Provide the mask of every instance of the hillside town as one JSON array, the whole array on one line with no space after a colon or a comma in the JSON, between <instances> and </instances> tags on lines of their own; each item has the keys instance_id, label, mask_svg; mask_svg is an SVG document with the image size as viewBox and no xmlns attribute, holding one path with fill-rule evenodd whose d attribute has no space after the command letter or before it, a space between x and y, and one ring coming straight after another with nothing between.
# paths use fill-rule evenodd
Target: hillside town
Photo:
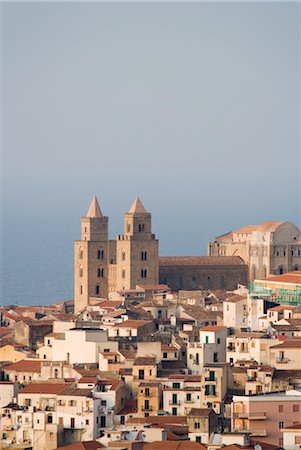
<instances>
[{"instance_id":1,"label":"hillside town","mask_svg":"<svg viewBox=\"0 0 301 450\"><path fill-rule=\"evenodd\" d=\"M208 256L159 256L159 242L152 230L151 215L138 197L124 216L124 231L114 240L109 239L108 217L103 214L98 200L94 196L85 216L81 217L81 235L74 245L74 298L47 305L24 306L20 298L20 305L2 305L0 312L0 449L133 450L301 450L301 230L291 222L269 221L256 225L248 225L212 239L208 246Z\"/></svg>"}]
</instances>

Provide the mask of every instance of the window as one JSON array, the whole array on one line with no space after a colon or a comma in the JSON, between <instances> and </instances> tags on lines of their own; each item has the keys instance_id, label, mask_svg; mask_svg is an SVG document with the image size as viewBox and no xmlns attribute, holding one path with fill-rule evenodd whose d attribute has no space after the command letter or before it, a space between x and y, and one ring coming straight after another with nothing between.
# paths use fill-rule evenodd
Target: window
<instances>
[{"instance_id":1,"label":"window","mask_svg":"<svg viewBox=\"0 0 301 450\"><path fill-rule=\"evenodd\" d=\"M177 409L178 408L174 407L172 409L172 415L175 416L177 415Z\"/></svg>"},{"instance_id":2,"label":"window","mask_svg":"<svg viewBox=\"0 0 301 450\"><path fill-rule=\"evenodd\" d=\"M214 389L216 389L215 385L205 385L205 395L208 396L215 396L216 394L216 390Z\"/></svg>"},{"instance_id":3,"label":"window","mask_svg":"<svg viewBox=\"0 0 301 450\"><path fill-rule=\"evenodd\" d=\"M83 268L80 268L79 271L79 277L83 277Z\"/></svg>"},{"instance_id":4,"label":"window","mask_svg":"<svg viewBox=\"0 0 301 450\"><path fill-rule=\"evenodd\" d=\"M279 410L277 411L282 413L284 409L283 406L284 405L279 405L278 409Z\"/></svg>"},{"instance_id":5,"label":"window","mask_svg":"<svg viewBox=\"0 0 301 450\"><path fill-rule=\"evenodd\" d=\"M88 424L89 426L89 420L87 418L85 422L87 426Z\"/></svg>"},{"instance_id":6,"label":"window","mask_svg":"<svg viewBox=\"0 0 301 450\"><path fill-rule=\"evenodd\" d=\"M69 406L71 407L76 406L77 403L76 400L69 400Z\"/></svg>"},{"instance_id":7,"label":"window","mask_svg":"<svg viewBox=\"0 0 301 450\"><path fill-rule=\"evenodd\" d=\"M205 343L208 344L209 342L209 336L205 336Z\"/></svg>"},{"instance_id":8,"label":"window","mask_svg":"<svg viewBox=\"0 0 301 450\"><path fill-rule=\"evenodd\" d=\"M122 260L124 261L126 258L126 254L123 250L122 255Z\"/></svg>"},{"instance_id":9,"label":"window","mask_svg":"<svg viewBox=\"0 0 301 450\"><path fill-rule=\"evenodd\" d=\"M186 400L187 402L191 402L192 398L191 397L191 393L187 393L186 396Z\"/></svg>"},{"instance_id":10,"label":"window","mask_svg":"<svg viewBox=\"0 0 301 450\"><path fill-rule=\"evenodd\" d=\"M79 254L79 259L83 259L83 251L84 250L80 249Z\"/></svg>"},{"instance_id":11,"label":"window","mask_svg":"<svg viewBox=\"0 0 301 450\"><path fill-rule=\"evenodd\" d=\"M279 429L283 429L284 427L284 423L285 422L281 421L279 423Z\"/></svg>"},{"instance_id":12,"label":"window","mask_svg":"<svg viewBox=\"0 0 301 450\"><path fill-rule=\"evenodd\" d=\"M196 429L200 429L200 422L195 422L194 425L195 430Z\"/></svg>"},{"instance_id":13,"label":"window","mask_svg":"<svg viewBox=\"0 0 301 450\"><path fill-rule=\"evenodd\" d=\"M175 389L180 389L180 383L178 382L174 382L176 383L172 383L172 387Z\"/></svg>"},{"instance_id":14,"label":"window","mask_svg":"<svg viewBox=\"0 0 301 450\"><path fill-rule=\"evenodd\" d=\"M218 362L218 353L214 353L213 356L213 362Z\"/></svg>"},{"instance_id":15,"label":"window","mask_svg":"<svg viewBox=\"0 0 301 450\"><path fill-rule=\"evenodd\" d=\"M146 251L142 251L141 254L141 260L146 261L147 259L147 252Z\"/></svg>"},{"instance_id":16,"label":"window","mask_svg":"<svg viewBox=\"0 0 301 450\"><path fill-rule=\"evenodd\" d=\"M143 232L144 230L144 224L139 224L138 227L138 232Z\"/></svg>"},{"instance_id":17,"label":"window","mask_svg":"<svg viewBox=\"0 0 301 450\"><path fill-rule=\"evenodd\" d=\"M144 379L144 370L143 369L139 369L138 378L140 379Z\"/></svg>"},{"instance_id":18,"label":"window","mask_svg":"<svg viewBox=\"0 0 301 450\"><path fill-rule=\"evenodd\" d=\"M299 412L299 405L293 405L293 412Z\"/></svg>"},{"instance_id":19,"label":"window","mask_svg":"<svg viewBox=\"0 0 301 450\"><path fill-rule=\"evenodd\" d=\"M163 358L165 358L166 360L167 356L167 352L163 352Z\"/></svg>"},{"instance_id":20,"label":"window","mask_svg":"<svg viewBox=\"0 0 301 450\"><path fill-rule=\"evenodd\" d=\"M97 276L100 277L102 277L103 279L104 275L104 269L102 268L98 268L97 272Z\"/></svg>"},{"instance_id":21,"label":"window","mask_svg":"<svg viewBox=\"0 0 301 450\"><path fill-rule=\"evenodd\" d=\"M98 295L100 294L100 286L98 285L96 285L95 294Z\"/></svg>"},{"instance_id":22,"label":"window","mask_svg":"<svg viewBox=\"0 0 301 450\"><path fill-rule=\"evenodd\" d=\"M122 278L125 278L126 274L125 270L122 270Z\"/></svg>"},{"instance_id":23,"label":"window","mask_svg":"<svg viewBox=\"0 0 301 450\"><path fill-rule=\"evenodd\" d=\"M147 269L141 269L141 278L146 278L147 276Z\"/></svg>"},{"instance_id":24,"label":"window","mask_svg":"<svg viewBox=\"0 0 301 450\"><path fill-rule=\"evenodd\" d=\"M80 294L83 294L83 287L84 286L80 285Z\"/></svg>"},{"instance_id":25,"label":"window","mask_svg":"<svg viewBox=\"0 0 301 450\"><path fill-rule=\"evenodd\" d=\"M97 259L104 259L104 250L98 250L97 253Z\"/></svg>"}]
</instances>

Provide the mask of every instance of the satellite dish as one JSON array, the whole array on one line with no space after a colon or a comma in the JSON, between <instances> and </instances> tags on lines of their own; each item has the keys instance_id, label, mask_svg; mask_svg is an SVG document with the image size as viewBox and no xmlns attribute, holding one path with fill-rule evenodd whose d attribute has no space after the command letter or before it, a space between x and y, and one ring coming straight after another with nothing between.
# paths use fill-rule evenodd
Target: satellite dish
<instances>
[{"instance_id":1,"label":"satellite dish","mask_svg":"<svg viewBox=\"0 0 301 450\"><path fill-rule=\"evenodd\" d=\"M254 447L254 450L262 450L262 446L258 444L257 443Z\"/></svg>"}]
</instances>

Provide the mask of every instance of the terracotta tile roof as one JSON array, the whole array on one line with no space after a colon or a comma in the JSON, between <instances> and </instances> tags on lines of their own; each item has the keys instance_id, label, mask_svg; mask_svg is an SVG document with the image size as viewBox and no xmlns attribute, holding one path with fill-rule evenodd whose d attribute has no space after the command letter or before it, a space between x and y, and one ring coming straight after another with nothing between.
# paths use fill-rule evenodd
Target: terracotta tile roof
<instances>
[{"instance_id":1,"label":"terracotta tile roof","mask_svg":"<svg viewBox=\"0 0 301 450\"><path fill-rule=\"evenodd\" d=\"M185 416L181 416L161 415L159 416L137 417L129 418L127 422L127 423L136 424L134 423L140 424L140 423L144 424L157 425L165 424L174 425L178 425L176 426L182 425L182 426L187 424L187 417Z\"/></svg>"},{"instance_id":2,"label":"terracotta tile roof","mask_svg":"<svg viewBox=\"0 0 301 450\"><path fill-rule=\"evenodd\" d=\"M268 311L274 311L278 312L276 311L292 310L296 308L296 306L291 306L279 305L268 309Z\"/></svg>"},{"instance_id":3,"label":"terracotta tile roof","mask_svg":"<svg viewBox=\"0 0 301 450\"><path fill-rule=\"evenodd\" d=\"M155 357L137 357L134 362L134 365L156 365L156 361Z\"/></svg>"},{"instance_id":4,"label":"terracotta tile roof","mask_svg":"<svg viewBox=\"0 0 301 450\"><path fill-rule=\"evenodd\" d=\"M170 345L165 344L161 344L161 350L164 351L177 351L179 350L175 347Z\"/></svg>"},{"instance_id":5,"label":"terracotta tile roof","mask_svg":"<svg viewBox=\"0 0 301 450\"><path fill-rule=\"evenodd\" d=\"M84 397L90 397L92 396L91 389L81 389L74 387L64 387L64 389L58 393L58 395L67 396L71 396L79 397L77 396Z\"/></svg>"},{"instance_id":6,"label":"terracotta tile roof","mask_svg":"<svg viewBox=\"0 0 301 450\"><path fill-rule=\"evenodd\" d=\"M301 271L292 271L294 272L290 272L280 275L270 276L268 277L255 280L255 282L258 281L269 282L286 283L297 284L301 284Z\"/></svg>"},{"instance_id":7,"label":"terracotta tile roof","mask_svg":"<svg viewBox=\"0 0 301 450\"><path fill-rule=\"evenodd\" d=\"M42 382L40 383L32 383L27 386L21 390L19 394L59 394L65 390L66 388L67 383L63 382L57 383Z\"/></svg>"},{"instance_id":8,"label":"terracotta tile roof","mask_svg":"<svg viewBox=\"0 0 301 450\"><path fill-rule=\"evenodd\" d=\"M200 329L200 331L204 331L207 332L205 331L212 332L217 331L222 329L226 329L227 327L219 325L215 325L213 326L207 326Z\"/></svg>"},{"instance_id":9,"label":"terracotta tile roof","mask_svg":"<svg viewBox=\"0 0 301 450\"><path fill-rule=\"evenodd\" d=\"M168 256L164 257L159 257L159 267L168 266L220 266L218 265L239 266L246 265L244 261L240 257L236 256L220 256L216 257L212 256Z\"/></svg>"},{"instance_id":10,"label":"terracotta tile roof","mask_svg":"<svg viewBox=\"0 0 301 450\"><path fill-rule=\"evenodd\" d=\"M117 414L118 415L125 415L137 412L137 400L127 400L124 405L121 409Z\"/></svg>"},{"instance_id":11,"label":"terracotta tile roof","mask_svg":"<svg viewBox=\"0 0 301 450\"><path fill-rule=\"evenodd\" d=\"M112 327L115 328L134 328L136 329L142 327L146 325L152 324L152 321L136 320L128 320L121 323L116 324Z\"/></svg>"},{"instance_id":12,"label":"terracotta tile roof","mask_svg":"<svg viewBox=\"0 0 301 450\"><path fill-rule=\"evenodd\" d=\"M192 408L188 414L186 415L191 416L196 416L205 417L209 416L209 415L213 410L210 408Z\"/></svg>"},{"instance_id":13,"label":"terracotta tile roof","mask_svg":"<svg viewBox=\"0 0 301 450\"><path fill-rule=\"evenodd\" d=\"M33 360L25 359L14 363L10 365L5 368L6 371L27 372L33 372L40 373L41 371L41 360Z\"/></svg>"},{"instance_id":14,"label":"terracotta tile roof","mask_svg":"<svg viewBox=\"0 0 301 450\"><path fill-rule=\"evenodd\" d=\"M166 440L168 441L155 441L151 443L144 444L143 449L144 450L199 450L203 449L205 450L208 448L204 445L196 442L190 441L170 441Z\"/></svg>"},{"instance_id":15,"label":"terracotta tile roof","mask_svg":"<svg viewBox=\"0 0 301 450\"><path fill-rule=\"evenodd\" d=\"M297 340L287 340L282 343L271 347L272 351L274 349L285 349L296 348L294 349L300 348L301 350L301 339Z\"/></svg>"},{"instance_id":16,"label":"terracotta tile roof","mask_svg":"<svg viewBox=\"0 0 301 450\"><path fill-rule=\"evenodd\" d=\"M103 445L96 441L84 441L82 442L77 442L66 445L62 447L59 447L55 450L96 450L100 449L105 448Z\"/></svg>"},{"instance_id":17,"label":"terracotta tile roof","mask_svg":"<svg viewBox=\"0 0 301 450\"><path fill-rule=\"evenodd\" d=\"M137 285L137 288L141 288L146 291L170 291L170 289L167 285L163 284L158 284L140 285L141 284Z\"/></svg>"}]
</instances>

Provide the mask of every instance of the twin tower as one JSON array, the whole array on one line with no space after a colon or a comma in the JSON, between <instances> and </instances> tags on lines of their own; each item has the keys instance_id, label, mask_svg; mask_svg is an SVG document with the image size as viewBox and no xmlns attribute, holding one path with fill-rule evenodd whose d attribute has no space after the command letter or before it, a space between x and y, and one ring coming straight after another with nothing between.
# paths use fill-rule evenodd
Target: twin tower
<instances>
[{"instance_id":1,"label":"twin tower","mask_svg":"<svg viewBox=\"0 0 301 450\"><path fill-rule=\"evenodd\" d=\"M94 196L86 216L81 217L81 240L75 241L75 271L74 278L75 282L74 295L75 313L79 312L98 298L106 298L110 292L131 289L135 289L137 284L158 284L159 278L158 249L158 242L151 230L151 214L147 212L139 198L137 197L130 209L124 216L124 234L117 236L116 240L109 240L108 227L108 217L103 215L96 197Z\"/></svg>"}]
</instances>

